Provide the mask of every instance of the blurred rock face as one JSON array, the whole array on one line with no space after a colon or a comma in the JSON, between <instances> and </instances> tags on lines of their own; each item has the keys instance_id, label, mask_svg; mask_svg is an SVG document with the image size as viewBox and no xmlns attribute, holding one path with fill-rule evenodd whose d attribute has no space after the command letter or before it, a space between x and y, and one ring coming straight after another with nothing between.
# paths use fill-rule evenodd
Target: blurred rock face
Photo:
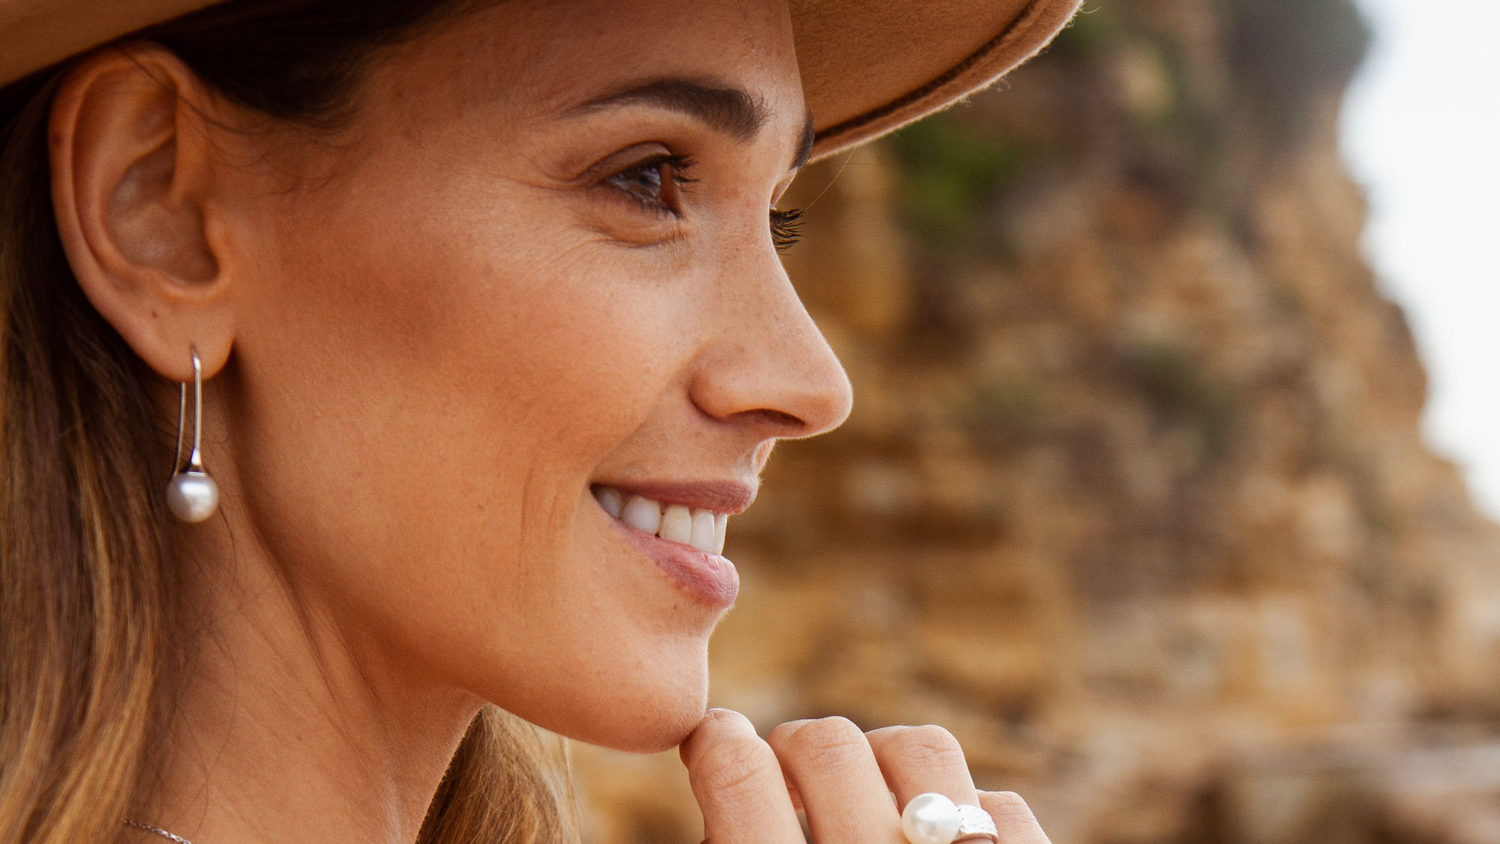
<instances>
[{"instance_id":1,"label":"blurred rock face","mask_svg":"<svg viewBox=\"0 0 1500 844\"><path fill-rule=\"evenodd\" d=\"M807 239L785 256L789 272L851 373L857 400L851 421L832 436L780 446L758 504L731 524L729 551L744 575L743 599L715 639L713 703L742 710L765 730L785 719L843 714L866 726L940 722L963 741L980 787L1022 791L1059 844L1500 841L1500 745L1485 738L1500 707L1500 535L1475 513L1453 468L1426 451L1417 431L1426 381L1401 312L1382 296L1358 249L1365 205L1337 157L1337 105L1362 53L1366 33L1346 0L1113 0L1099 4L1006 85L883 142L808 171L784 206L807 206ZM596 843L700 841L702 831L675 757L627 757L575 748Z\"/></svg>"}]
</instances>

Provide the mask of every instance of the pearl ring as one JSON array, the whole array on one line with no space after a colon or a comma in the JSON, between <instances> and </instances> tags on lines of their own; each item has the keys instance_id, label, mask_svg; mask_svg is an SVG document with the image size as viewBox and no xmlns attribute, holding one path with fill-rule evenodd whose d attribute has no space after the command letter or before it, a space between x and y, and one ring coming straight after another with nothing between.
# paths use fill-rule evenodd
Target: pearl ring
<instances>
[{"instance_id":1,"label":"pearl ring","mask_svg":"<svg viewBox=\"0 0 1500 844\"><path fill-rule=\"evenodd\" d=\"M946 844L973 839L986 839L997 844L999 840L997 827L990 815L977 806L958 805L944 795L930 792L917 795L910 801L902 812L901 823L903 833L910 844Z\"/></svg>"}]
</instances>

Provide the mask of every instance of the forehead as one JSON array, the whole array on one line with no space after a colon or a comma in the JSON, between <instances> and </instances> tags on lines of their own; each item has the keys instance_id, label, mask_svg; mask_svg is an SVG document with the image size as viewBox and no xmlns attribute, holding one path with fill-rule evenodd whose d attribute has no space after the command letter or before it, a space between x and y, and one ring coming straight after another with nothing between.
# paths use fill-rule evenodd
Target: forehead
<instances>
[{"instance_id":1,"label":"forehead","mask_svg":"<svg viewBox=\"0 0 1500 844\"><path fill-rule=\"evenodd\" d=\"M750 94L774 122L801 122L805 110L786 0L629 0L506 0L454 21L437 35L420 61L441 64L463 102L509 100L534 112L561 112L597 97L649 78L712 79Z\"/></svg>"}]
</instances>

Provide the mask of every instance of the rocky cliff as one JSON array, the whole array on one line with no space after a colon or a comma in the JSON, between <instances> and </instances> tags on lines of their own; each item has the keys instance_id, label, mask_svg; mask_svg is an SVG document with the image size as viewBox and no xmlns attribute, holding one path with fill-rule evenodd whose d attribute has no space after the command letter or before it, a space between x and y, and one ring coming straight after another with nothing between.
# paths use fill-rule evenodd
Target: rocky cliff
<instances>
[{"instance_id":1,"label":"rocky cliff","mask_svg":"<svg viewBox=\"0 0 1500 844\"><path fill-rule=\"evenodd\" d=\"M1041 57L972 102L804 174L789 204L807 206L807 239L785 257L792 277L849 369L857 399L849 424L826 438L781 446L756 507L733 522L729 550L744 574L743 598L714 641L714 703L742 710L764 729L791 718L843 713L864 726L935 721L962 739L981 787L1015 789L1028 796L1057 844L1500 842L1500 742L1489 739L1500 704L1500 534L1475 513L1453 468L1427 452L1418 431L1426 380L1401 311L1384 297L1359 251L1364 202L1338 157L1335 130L1341 95L1361 57L1366 32L1346 0L1100 0ZM630 757L576 748L582 792L597 843L700 841L702 831L674 757Z\"/></svg>"}]
</instances>

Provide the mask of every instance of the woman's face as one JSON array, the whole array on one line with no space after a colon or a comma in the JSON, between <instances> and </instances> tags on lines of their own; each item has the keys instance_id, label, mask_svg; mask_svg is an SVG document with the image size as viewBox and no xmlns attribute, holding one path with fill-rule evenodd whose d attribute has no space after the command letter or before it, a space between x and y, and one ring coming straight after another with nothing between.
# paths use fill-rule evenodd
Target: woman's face
<instances>
[{"instance_id":1,"label":"woman's face","mask_svg":"<svg viewBox=\"0 0 1500 844\"><path fill-rule=\"evenodd\" d=\"M209 385L207 466L222 479L230 528L248 527L300 601L330 622L370 670L460 688L574 738L635 750L673 745L701 716L706 695L706 639L736 595L734 568L714 551L716 521L749 505L774 439L825 432L848 414L850 391L839 364L800 304L778 260L768 215L805 155L807 123L788 15L783 1L516 0L461 17L379 54L361 91L353 123L330 138L296 141L294 131L247 134L238 142L273 165L225 169L235 195L213 236L224 273L233 278L233 357ZM662 538L650 535L655 504L667 511Z\"/></svg>"}]
</instances>

